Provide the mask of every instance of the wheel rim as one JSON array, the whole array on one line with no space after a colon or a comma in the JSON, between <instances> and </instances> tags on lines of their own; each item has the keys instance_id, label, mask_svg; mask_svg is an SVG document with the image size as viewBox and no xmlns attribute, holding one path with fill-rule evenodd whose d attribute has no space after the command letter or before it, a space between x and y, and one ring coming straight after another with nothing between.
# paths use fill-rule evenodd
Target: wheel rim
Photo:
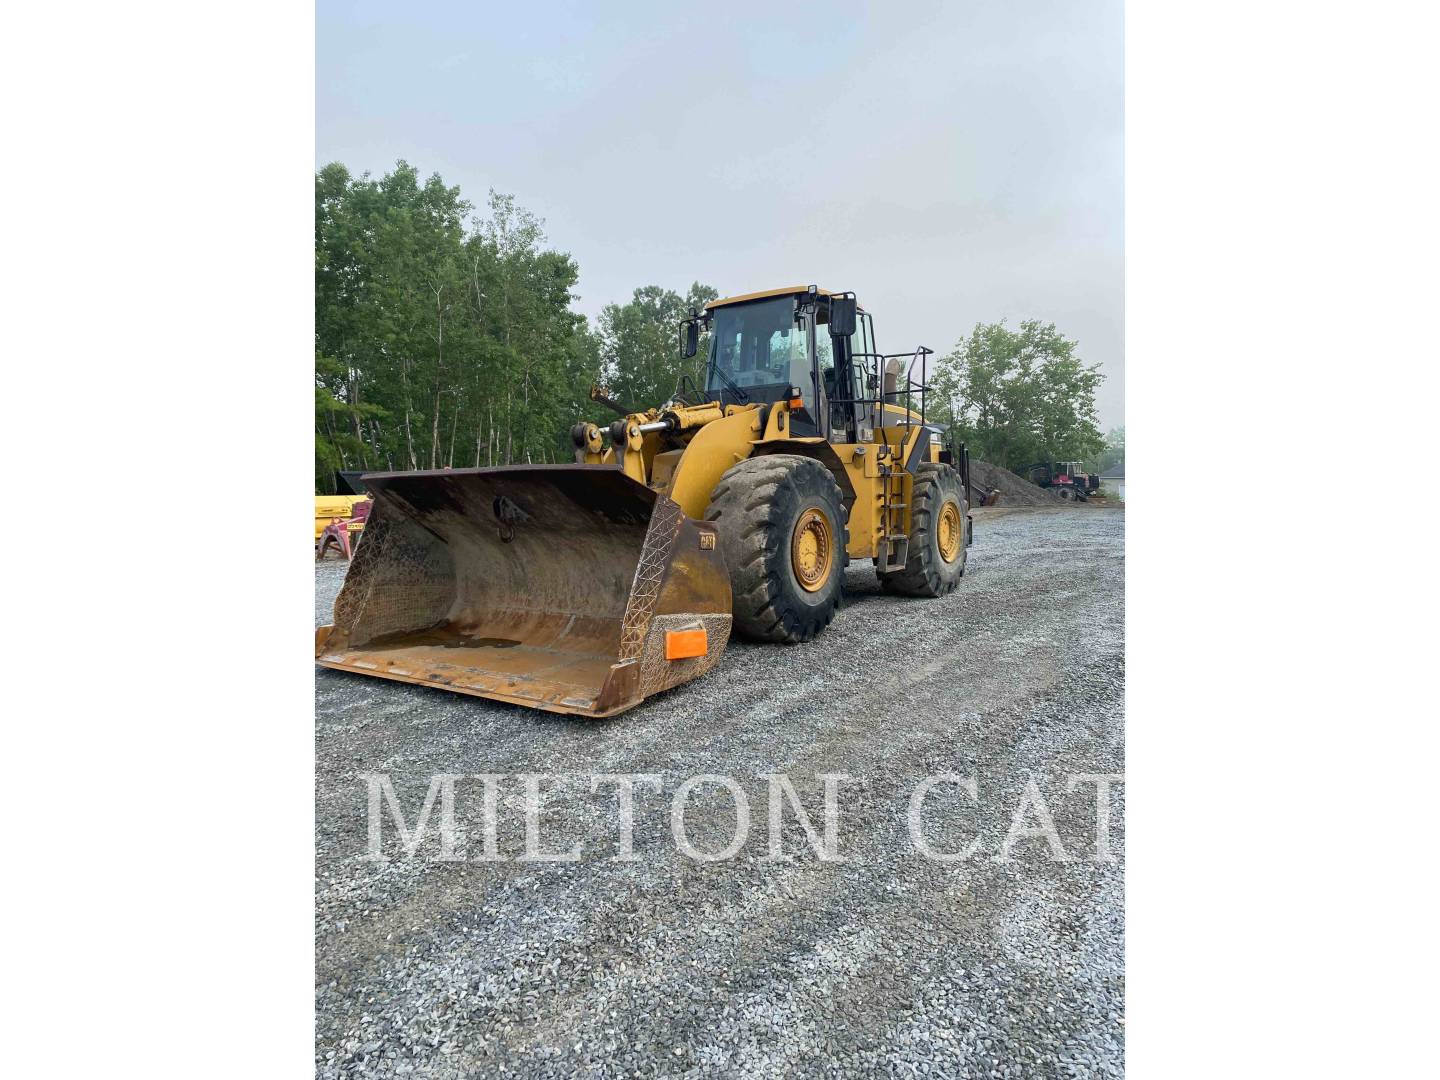
<instances>
[{"instance_id":1,"label":"wheel rim","mask_svg":"<svg viewBox=\"0 0 1440 1080\"><path fill-rule=\"evenodd\" d=\"M791 553L793 570L801 587L809 592L819 591L828 579L834 559L833 534L829 520L819 509L812 508L805 511L798 520L792 535Z\"/></svg>"},{"instance_id":2,"label":"wheel rim","mask_svg":"<svg viewBox=\"0 0 1440 1080\"><path fill-rule=\"evenodd\" d=\"M945 502L941 512L938 530L938 544L941 557L947 563L955 562L960 552L963 536L963 527L959 507L953 502Z\"/></svg>"}]
</instances>

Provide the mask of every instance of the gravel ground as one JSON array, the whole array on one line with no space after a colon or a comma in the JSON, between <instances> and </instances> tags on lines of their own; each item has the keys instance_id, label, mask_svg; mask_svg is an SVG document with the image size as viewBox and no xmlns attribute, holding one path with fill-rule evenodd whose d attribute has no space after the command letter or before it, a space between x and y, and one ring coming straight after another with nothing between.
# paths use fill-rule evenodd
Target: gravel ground
<instances>
[{"instance_id":1,"label":"gravel ground","mask_svg":"<svg viewBox=\"0 0 1440 1080\"><path fill-rule=\"evenodd\" d=\"M329 1076L1111 1076L1123 1073L1123 785L1112 789L1111 844L1119 860L1098 860L1095 784L1066 790L1069 775L1123 772L1123 510L1068 506L1057 510L980 510L966 578L952 596L927 602L882 595L866 562L848 569L846 606L815 643L791 647L732 643L719 670L609 721L578 721L423 688L317 668L316 1073ZM433 774L499 774L499 861L480 861L480 782L459 783L455 806L470 861L439 861L433 838L407 859L387 819L383 860L367 862L367 772L388 773L411 825ZM753 821L748 842L732 860L702 863L682 855L670 833L671 797L684 778L705 773L732 776L747 792ZM825 773L839 773L839 862L819 860L787 805L780 859L767 858L766 773L786 773L818 826ZM693 845L720 850L736 828L735 801L710 784L695 791L684 820ZM918 855L906 825L910 795L926 775L974 776L978 799L944 784L925 802L925 838L944 852L979 845L964 861L940 862ZM545 785L543 847L551 852L584 842L576 863L526 862L520 773L560 774ZM662 790L635 793L634 861L613 861L619 845L615 788L588 789L590 773L660 773ZM1016 840L1009 861L998 858L1013 819L1037 823L1022 794L1033 779L1069 861L1057 861L1044 836ZM327 621L345 566L333 561L316 567L316 623Z\"/></svg>"}]
</instances>

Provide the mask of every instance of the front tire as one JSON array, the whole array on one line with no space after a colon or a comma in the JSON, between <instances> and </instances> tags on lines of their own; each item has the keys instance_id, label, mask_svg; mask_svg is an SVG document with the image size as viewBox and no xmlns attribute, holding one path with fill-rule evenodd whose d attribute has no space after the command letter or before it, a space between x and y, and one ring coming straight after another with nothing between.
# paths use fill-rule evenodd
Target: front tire
<instances>
[{"instance_id":1,"label":"front tire","mask_svg":"<svg viewBox=\"0 0 1440 1080\"><path fill-rule=\"evenodd\" d=\"M958 473L951 466L935 463L924 463L919 466L912 487L912 526L907 563L902 570L877 574L884 591L898 595L935 598L952 592L965 572L969 542L969 508Z\"/></svg>"},{"instance_id":2,"label":"front tire","mask_svg":"<svg viewBox=\"0 0 1440 1080\"><path fill-rule=\"evenodd\" d=\"M798 455L775 454L749 458L728 469L715 488L704 518L716 524L720 546L731 575L734 628L744 637L759 641L793 643L811 640L830 623L839 604L846 556L846 516L839 486L828 469L816 460Z\"/></svg>"}]
</instances>

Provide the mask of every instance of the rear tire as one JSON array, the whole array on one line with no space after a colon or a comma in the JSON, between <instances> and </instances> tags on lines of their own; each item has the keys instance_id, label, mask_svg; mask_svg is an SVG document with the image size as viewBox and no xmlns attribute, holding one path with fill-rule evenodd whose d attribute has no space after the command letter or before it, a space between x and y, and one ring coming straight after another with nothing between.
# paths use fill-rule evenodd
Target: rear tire
<instances>
[{"instance_id":1,"label":"rear tire","mask_svg":"<svg viewBox=\"0 0 1440 1080\"><path fill-rule=\"evenodd\" d=\"M876 573L885 592L898 595L933 598L952 592L964 574L970 537L969 508L958 473L949 465L926 463L919 465L912 487L912 529L909 541L909 555L904 569L888 573Z\"/></svg>"},{"instance_id":2,"label":"rear tire","mask_svg":"<svg viewBox=\"0 0 1440 1080\"><path fill-rule=\"evenodd\" d=\"M751 640L788 643L809 641L831 622L840 601L847 540L846 519L841 490L829 470L817 460L801 456L779 454L748 458L727 470L714 490L704 518L716 524L720 545L731 575L734 630Z\"/></svg>"}]
</instances>

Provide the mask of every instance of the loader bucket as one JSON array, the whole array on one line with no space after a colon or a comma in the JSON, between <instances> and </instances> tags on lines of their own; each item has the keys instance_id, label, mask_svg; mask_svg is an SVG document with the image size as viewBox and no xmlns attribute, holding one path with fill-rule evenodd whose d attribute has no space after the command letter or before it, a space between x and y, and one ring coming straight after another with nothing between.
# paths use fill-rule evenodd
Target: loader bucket
<instances>
[{"instance_id":1,"label":"loader bucket","mask_svg":"<svg viewBox=\"0 0 1440 1080\"><path fill-rule=\"evenodd\" d=\"M456 691L551 711L597 717L613 715L655 693L700 676L717 664L731 631L730 581L711 525L687 518L676 504L610 465L552 465L365 475L364 481L374 504L334 610L334 624L317 629L316 658L322 666Z\"/></svg>"}]
</instances>

